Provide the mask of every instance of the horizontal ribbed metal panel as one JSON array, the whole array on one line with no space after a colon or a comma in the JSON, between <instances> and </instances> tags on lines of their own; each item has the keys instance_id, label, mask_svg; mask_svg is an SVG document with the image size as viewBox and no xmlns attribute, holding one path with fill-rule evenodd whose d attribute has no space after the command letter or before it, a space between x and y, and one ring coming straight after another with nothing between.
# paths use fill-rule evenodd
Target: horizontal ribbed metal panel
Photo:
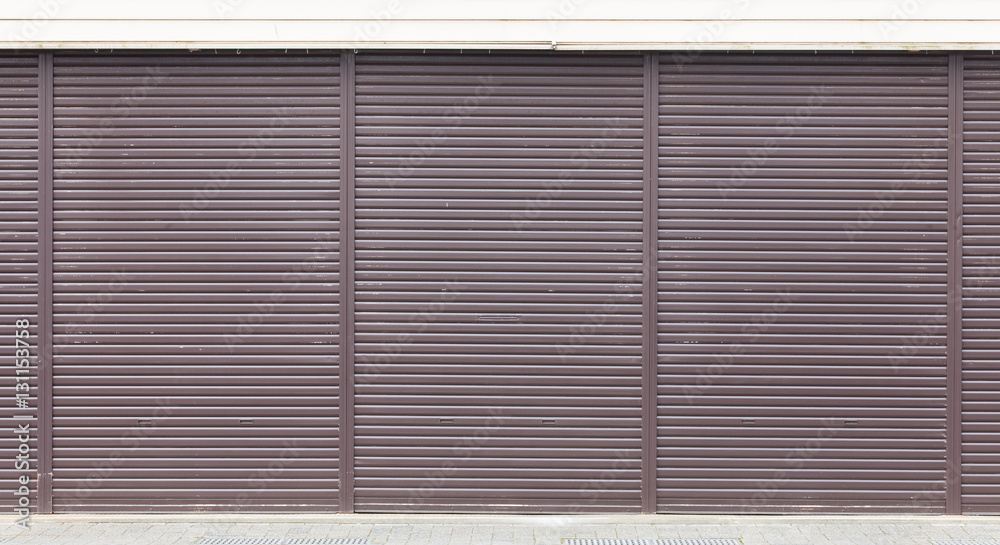
<instances>
[{"instance_id":1,"label":"horizontal ribbed metal panel","mask_svg":"<svg viewBox=\"0 0 1000 545\"><path fill-rule=\"evenodd\" d=\"M635 511L639 509L642 211L642 65L640 56L360 55L357 63L356 509L360 511Z\"/></svg>"},{"instance_id":2,"label":"horizontal ribbed metal panel","mask_svg":"<svg viewBox=\"0 0 1000 545\"><path fill-rule=\"evenodd\" d=\"M964 513L1000 514L1000 153L1000 58L988 56L965 59L964 86L963 282L962 486L962 509Z\"/></svg>"},{"instance_id":3,"label":"horizontal ribbed metal panel","mask_svg":"<svg viewBox=\"0 0 1000 545\"><path fill-rule=\"evenodd\" d=\"M0 289L0 343L4 346L3 357L0 361L0 424L4 431L0 436L0 449L10 457L0 467L0 480L4 483L0 497L0 508L10 514L17 500L13 492L20 486L16 482L21 475L30 475L31 505L33 510L37 505L35 476L37 472L36 442L38 435L36 421L31 419L30 468L15 469L15 458L21 443L13 430L26 421L14 419L15 415L37 415L37 408L38 320L38 119L38 56L6 56L0 59ZM15 376L28 377L29 396L21 400L28 408L18 408L15 399L17 384L26 382L17 380ZM19 347L15 337L22 329L15 326L19 320L29 320L28 338L19 339L29 345ZM28 350L29 373L17 373L15 362L24 359L21 350Z\"/></svg>"},{"instance_id":4,"label":"horizontal ribbed metal panel","mask_svg":"<svg viewBox=\"0 0 1000 545\"><path fill-rule=\"evenodd\" d=\"M703 55L681 64L661 63L660 88L658 499L660 511L900 510L941 512L944 506L945 340L947 197L947 59L942 56L867 56Z\"/></svg>"},{"instance_id":5,"label":"horizontal ribbed metal panel","mask_svg":"<svg viewBox=\"0 0 1000 545\"><path fill-rule=\"evenodd\" d=\"M284 510L332 510L337 506L338 354L339 67L337 56L254 55L58 56L55 65L55 229L54 506L59 511Z\"/></svg>"}]
</instances>

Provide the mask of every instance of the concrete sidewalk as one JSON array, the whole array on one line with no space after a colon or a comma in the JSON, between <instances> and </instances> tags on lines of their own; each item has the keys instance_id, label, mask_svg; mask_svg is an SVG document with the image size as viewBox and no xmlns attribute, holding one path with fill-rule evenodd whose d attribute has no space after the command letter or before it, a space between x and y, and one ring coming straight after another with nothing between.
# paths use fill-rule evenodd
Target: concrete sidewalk
<instances>
[{"instance_id":1,"label":"concrete sidewalk","mask_svg":"<svg viewBox=\"0 0 1000 545\"><path fill-rule=\"evenodd\" d=\"M4 545L36 544L41 545L239 545L238 538L245 538L244 545L334 545L338 543L404 545L562 545L572 538L625 540L618 545L646 545L642 540L706 540L725 537L746 545L855 545L938 544L959 545L1000 544L1000 517L906 516L730 516L648 515L603 516L359 515L231 515L199 514L195 515L34 515L29 530L16 528L14 518L0 517L0 539ZM712 545L711 541L678 541L675 545Z\"/></svg>"}]
</instances>

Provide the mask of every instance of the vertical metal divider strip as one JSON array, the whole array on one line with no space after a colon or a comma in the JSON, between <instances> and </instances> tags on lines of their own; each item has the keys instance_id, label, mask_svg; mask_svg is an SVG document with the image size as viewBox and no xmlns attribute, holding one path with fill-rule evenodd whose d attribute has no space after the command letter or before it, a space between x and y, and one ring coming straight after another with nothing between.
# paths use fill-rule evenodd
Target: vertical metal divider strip
<instances>
[{"instance_id":1,"label":"vertical metal divider strip","mask_svg":"<svg viewBox=\"0 0 1000 545\"><path fill-rule=\"evenodd\" d=\"M657 240L658 156L657 147L658 125L658 53L647 53L644 58L643 171L643 248L642 287L643 296L642 337L642 427L641 460L641 509L643 513L656 513L656 500L657 390L657 271Z\"/></svg>"},{"instance_id":2,"label":"vertical metal divider strip","mask_svg":"<svg viewBox=\"0 0 1000 545\"><path fill-rule=\"evenodd\" d=\"M962 366L962 295L963 272L962 264L963 150L964 69L962 53L953 53L949 56L948 171L948 246L947 253L948 269L947 292L946 419L946 514L961 514L961 486Z\"/></svg>"},{"instance_id":3,"label":"vertical metal divider strip","mask_svg":"<svg viewBox=\"0 0 1000 545\"><path fill-rule=\"evenodd\" d=\"M38 263L38 387L37 391L38 475L37 488L39 513L52 513L52 442L53 437L52 414L52 390L53 326L52 303L53 281L53 130L53 54L46 52L39 55L38 90Z\"/></svg>"},{"instance_id":4,"label":"vertical metal divider strip","mask_svg":"<svg viewBox=\"0 0 1000 545\"><path fill-rule=\"evenodd\" d=\"M341 108L340 113L341 134L340 145L340 277L340 369L339 392L340 405L339 456L339 506L341 512L350 513L354 512L354 351L354 281L355 275L354 248L355 234L354 230L355 136L355 56L351 51L341 54L340 73Z\"/></svg>"}]
</instances>

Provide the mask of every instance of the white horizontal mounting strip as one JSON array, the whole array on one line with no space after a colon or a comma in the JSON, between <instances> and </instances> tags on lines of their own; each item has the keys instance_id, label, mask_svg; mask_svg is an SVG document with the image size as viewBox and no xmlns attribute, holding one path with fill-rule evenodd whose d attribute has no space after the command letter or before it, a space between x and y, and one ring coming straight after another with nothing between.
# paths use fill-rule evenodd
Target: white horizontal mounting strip
<instances>
[{"instance_id":1,"label":"white horizontal mounting strip","mask_svg":"<svg viewBox=\"0 0 1000 545\"><path fill-rule=\"evenodd\" d=\"M792 0L675 0L667 3L650 0L487 0L472 2L453 0L361 0L349 3L319 3L302 0L271 2L264 0L178 0L168 3L129 2L121 0L36 0L17 3L0 15L0 48L23 49L274 48L664 50L1000 50L1000 4L970 0L819 0L809 3Z\"/></svg>"}]
</instances>

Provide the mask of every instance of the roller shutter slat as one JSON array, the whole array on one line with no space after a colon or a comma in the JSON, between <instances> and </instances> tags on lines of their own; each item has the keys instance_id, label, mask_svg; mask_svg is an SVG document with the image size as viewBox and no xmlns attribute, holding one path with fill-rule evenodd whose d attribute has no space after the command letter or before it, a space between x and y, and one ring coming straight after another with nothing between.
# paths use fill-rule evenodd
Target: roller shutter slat
<instances>
[{"instance_id":1,"label":"roller shutter slat","mask_svg":"<svg viewBox=\"0 0 1000 545\"><path fill-rule=\"evenodd\" d=\"M0 412L0 426L9 431L0 435L0 449L9 454L9 461L0 466L0 480L9 484L9 491L0 497L0 508L14 515L18 497L14 495L19 477L23 475L30 477L30 507L33 513L38 504L36 474L38 470L37 445L37 388L39 340L38 319L38 144L38 84L39 56L6 55L0 62L0 183L0 319L0 336L3 347L3 363L0 367L0 386L4 399ZM29 394L26 408L15 407L16 368L14 364L16 321L29 319ZM29 469L17 470L14 464L20 442L15 431L19 424L31 422ZM17 420L14 416L27 416L34 420Z\"/></svg>"},{"instance_id":2,"label":"roller shutter slat","mask_svg":"<svg viewBox=\"0 0 1000 545\"><path fill-rule=\"evenodd\" d=\"M55 56L55 213L54 506L57 511L332 511L338 509L339 243L339 60L337 56L255 55Z\"/></svg>"},{"instance_id":3,"label":"roller shutter slat","mask_svg":"<svg viewBox=\"0 0 1000 545\"><path fill-rule=\"evenodd\" d=\"M659 88L659 263L658 510L663 512L831 510L944 511L945 368L947 67L945 57L910 58L883 56L703 54L684 66L661 61Z\"/></svg>"},{"instance_id":4,"label":"roller shutter slat","mask_svg":"<svg viewBox=\"0 0 1000 545\"><path fill-rule=\"evenodd\" d=\"M359 55L357 69L357 362L356 509L360 511L638 511L639 501L642 211L642 58L598 55L581 60L566 56L505 55L407 56L391 61L380 55Z\"/></svg>"},{"instance_id":5,"label":"roller shutter slat","mask_svg":"<svg viewBox=\"0 0 1000 545\"><path fill-rule=\"evenodd\" d=\"M969 56L964 61L964 107L963 243L962 405L962 512L969 514L1000 514L1000 457L1000 435L983 433L984 429L996 429L1000 424L1000 410L995 402L1000 385L1000 346L995 341L1000 333L1000 272L996 269L1000 259L1000 245L996 244L997 225L1000 221L996 190L1000 167L997 161L997 140L1000 136L1000 111L995 107L1000 95L1000 60L992 56Z\"/></svg>"}]
</instances>

